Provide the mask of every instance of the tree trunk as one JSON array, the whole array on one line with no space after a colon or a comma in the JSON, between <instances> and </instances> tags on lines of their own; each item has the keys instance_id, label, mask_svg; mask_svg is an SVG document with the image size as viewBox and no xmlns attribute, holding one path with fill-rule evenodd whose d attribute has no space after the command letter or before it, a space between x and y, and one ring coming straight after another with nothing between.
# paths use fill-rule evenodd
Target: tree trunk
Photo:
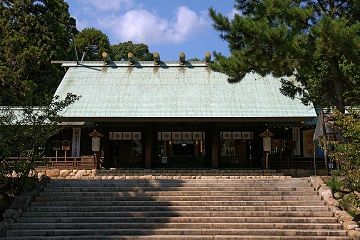
<instances>
[{"instance_id":1,"label":"tree trunk","mask_svg":"<svg viewBox=\"0 0 360 240\"><path fill-rule=\"evenodd\" d=\"M330 63L331 73L333 81L335 98L335 106L340 112L345 113L345 106L343 94L344 94L344 88L343 83L344 77L341 72L339 67L338 60L334 58L331 58Z\"/></svg>"}]
</instances>

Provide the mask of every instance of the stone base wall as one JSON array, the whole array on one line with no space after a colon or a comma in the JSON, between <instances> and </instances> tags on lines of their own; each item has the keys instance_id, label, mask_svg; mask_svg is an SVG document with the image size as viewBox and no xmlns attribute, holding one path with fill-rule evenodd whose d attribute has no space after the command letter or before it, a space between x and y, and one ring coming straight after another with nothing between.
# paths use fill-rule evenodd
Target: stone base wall
<instances>
[{"instance_id":1,"label":"stone base wall","mask_svg":"<svg viewBox=\"0 0 360 240\"><path fill-rule=\"evenodd\" d=\"M338 200L334 199L333 194L331 188L327 186L324 182L322 177L316 176L311 176L310 179L312 185L319 194L326 205L330 207L328 208L333 212L334 216L338 218L339 222L343 225L344 229L348 231L348 235L351 239L356 240L360 240L360 229L358 224L349 213L340 209L340 205Z\"/></svg>"},{"instance_id":2,"label":"stone base wall","mask_svg":"<svg viewBox=\"0 0 360 240\"><path fill-rule=\"evenodd\" d=\"M176 179L183 178L237 178L246 176L251 177L281 176L302 177L309 177L314 175L314 171L306 169L292 169L266 170L247 170L225 169L227 170L219 169L164 169L132 169L128 170L124 169L102 170L99 171L95 169L90 170L78 169L71 170L65 169L39 169L32 173L33 176L37 176L40 180L42 176L47 176L51 178L62 179L113 179L117 176L117 179L128 179L155 178L157 179L172 178ZM316 175L322 176L326 176L327 174L326 170L319 170Z\"/></svg>"},{"instance_id":3,"label":"stone base wall","mask_svg":"<svg viewBox=\"0 0 360 240\"><path fill-rule=\"evenodd\" d=\"M325 170L317 170L315 175L315 173L314 170L310 169L279 169L277 170L285 175L295 177L308 177L316 175L319 176L324 176L328 175L327 171Z\"/></svg>"},{"instance_id":4,"label":"stone base wall","mask_svg":"<svg viewBox=\"0 0 360 240\"><path fill-rule=\"evenodd\" d=\"M90 170L80 170L76 169L72 170L64 169L63 170L59 169L46 169L42 170L36 170L33 174L37 176L40 180L43 176L47 176L51 178L60 179L94 179L95 176L97 171L96 169Z\"/></svg>"},{"instance_id":5,"label":"stone base wall","mask_svg":"<svg viewBox=\"0 0 360 240\"><path fill-rule=\"evenodd\" d=\"M32 176L37 176L40 180L43 176L47 176L53 179L125 179L228 179L251 178L291 178L273 170L265 171L267 170L234 170L200 169L196 170L192 169L173 170L161 169L157 170L151 169L137 169L127 170L123 169L105 170L72 170L50 169L38 169L32 173Z\"/></svg>"}]
</instances>

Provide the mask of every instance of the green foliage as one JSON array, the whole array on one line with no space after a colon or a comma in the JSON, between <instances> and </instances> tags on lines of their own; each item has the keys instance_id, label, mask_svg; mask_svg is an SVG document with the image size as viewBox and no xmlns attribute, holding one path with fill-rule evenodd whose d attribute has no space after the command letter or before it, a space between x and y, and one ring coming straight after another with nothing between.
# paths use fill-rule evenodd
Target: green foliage
<instances>
[{"instance_id":1,"label":"green foliage","mask_svg":"<svg viewBox=\"0 0 360 240\"><path fill-rule=\"evenodd\" d=\"M332 176L332 178L327 181L326 184L326 185L330 187L333 193L338 192L340 192L342 188L343 184L341 180L338 178L340 177Z\"/></svg>"},{"instance_id":2,"label":"green foliage","mask_svg":"<svg viewBox=\"0 0 360 240\"><path fill-rule=\"evenodd\" d=\"M70 17L68 10L68 4L63 0L52 1L46 0L5 0L0 2L0 106L13 105L41 105L49 103L63 75L63 70L58 66L51 64L51 60L68 60L71 41L71 33L74 29L74 19Z\"/></svg>"},{"instance_id":3,"label":"green foliage","mask_svg":"<svg viewBox=\"0 0 360 240\"><path fill-rule=\"evenodd\" d=\"M283 78L282 92L292 98L300 95L304 103L311 101L322 107L336 106L343 111L345 106L359 104L360 100L360 24L358 20L360 15L360 1L326 0L268 0L264 1L242 0L236 0L235 7L239 12L231 19L210 8L210 15L214 23L214 28L220 32L222 38L228 42L231 53L229 58L215 52L215 61L212 65L213 69L230 75L229 81L234 82L240 81L247 72L254 71L262 75L272 74L276 77L295 77L296 81Z\"/></svg>"},{"instance_id":4,"label":"green foliage","mask_svg":"<svg viewBox=\"0 0 360 240\"><path fill-rule=\"evenodd\" d=\"M338 133L341 137L340 141L332 143L334 147L331 152L331 156L340 164L341 174L345 177L346 185L349 189L353 190L360 191L360 111L356 110L350 110L350 114L344 114L338 111L336 111L334 115L335 121L335 127Z\"/></svg>"},{"instance_id":5,"label":"green foliage","mask_svg":"<svg viewBox=\"0 0 360 240\"><path fill-rule=\"evenodd\" d=\"M49 138L57 133L61 130L59 113L79 98L69 93L66 98L60 101L56 96L48 106L40 108L33 108L27 107L16 109L7 108L0 111L0 180L5 178L7 174L17 173L20 179L26 180L30 171L34 169L38 164L42 164L45 143ZM21 160L11 161L10 157L19 157Z\"/></svg>"},{"instance_id":6,"label":"green foliage","mask_svg":"<svg viewBox=\"0 0 360 240\"><path fill-rule=\"evenodd\" d=\"M360 197L354 193L352 193L345 195L339 202L341 207L345 210L352 216L356 219L358 219L360 216L360 210L359 212L360 204Z\"/></svg>"},{"instance_id":7,"label":"green foliage","mask_svg":"<svg viewBox=\"0 0 360 240\"><path fill-rule=\"evenodd\" d=\"M127 60L128 58L128 53L130 52L134 54L135 58L139 61L149 61L153 59L152 54L150 53L147 45L142 43L138 44L135 44L131 41L127 41L129 42L125 42L114 45L111 46L112 55L111 58L116 61Z\"/></svg>"},{"instance_id":8,"label":"green foliage","mask_svg":"<svg viewBox=\"0 0 360 240\"><path fill-rule=\"evenodd\" d=\"M75 41L77 46L77 50L79 51L81 57L85 52L85 55L84 60L101 60L101 54L104 52L108 52L109 54L111 50L108 36L99 30L98 30L94 28L86 28L79 32L76 36Z\"/></svg>"}]
</instances>

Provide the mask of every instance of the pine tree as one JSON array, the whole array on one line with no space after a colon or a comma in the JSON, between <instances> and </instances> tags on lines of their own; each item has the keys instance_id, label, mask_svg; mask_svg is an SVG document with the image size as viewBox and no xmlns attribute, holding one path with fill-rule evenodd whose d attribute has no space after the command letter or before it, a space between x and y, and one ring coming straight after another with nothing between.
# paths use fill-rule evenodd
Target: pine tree
<instances>
[{"instance_id":1,"label":"pine tree","mask_svg":"<svg viewBox=\"0 0 360 240\"><path fill-rule=\"evenodd\" d=\"M229 81L234 82L240 81L246 73L253 71L263 75L272 74L276 77L296 77L294 78L282 78L283 85L281 90L284 94L293 98L300 94L304 103L311 101L322 107L335 106L343 112L346 105L355 105L360 103L360 1L354 0L236 0L235 7L238 13L232 19L217 12L211 7L210 14L213 21L214 28L220 32L222 38L228 42L231 53L231 57L225 57L219 53L215 53L214 69L229 75Z\"/></svg>"},{"instance_id":2,"label":"pine tree","mask_svg":"<svg viewBox=\"0 0 360 240\"><path fill-rule=\"evenodd\" d=\"M110 45L108 36L101 31L97 29L93 28L86 28L79 32L76 36L76 37L75 41L79 52L81 56L85 56L83 60L95 60L100 61L101 59L101 55L104 51L105 52L111 53Z\"/></svg>"},{"instance_id":3,"label":"pine tree","mask_svg":"<svg viewBox=\"0 0 360 240\"><path fill-rule=\"evenodd\" d=\"M121 60L127 60L128 58L128 54L129 52L133 53L137 60L142 61L149 61L153 59L152 55L149 51L149 49L147 45L142 43L136 44L135 44L131 41L127 41L129 42L125 42L114 45L111 46L112 51L114 58L114 60L120 61Z\"/></svg>"}]
</instances>

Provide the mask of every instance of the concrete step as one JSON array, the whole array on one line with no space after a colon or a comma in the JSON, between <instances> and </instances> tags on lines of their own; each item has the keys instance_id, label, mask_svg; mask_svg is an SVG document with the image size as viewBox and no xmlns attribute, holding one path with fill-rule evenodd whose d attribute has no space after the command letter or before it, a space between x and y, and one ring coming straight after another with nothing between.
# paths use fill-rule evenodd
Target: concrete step
<instances>
[{"instance_id":1,"label":"concrete step","mask_svg":"<svg viewBox=\"0 0 360 240\"><path fill-rule=\"evenodd\" d=\"M106 221L108 223L139 223L139 222L144 224L149 223L338 223L337 218L333 217L310 217L306 216L302 217L285 217L267 216L265 212L261 218L257 217L193 217L189 216L181 217L145 217L138 217L126 216L119 214L120 216L115 217L107 216ZM59 216L56 214L46 217L22 217L17 222L24 223L91 223L104 223L104 216L90 217L73 217Z\"/></svg>"},{"instance_id":2,"label":"concrete step","mask_svg":"<svg viewBox=\"0 0 360 240\"><path fill-rule=\"evenodd\" d=\"M7 236L11 237L12 236L72 236L91 235L96 236L119 235L202 235L206 236L221 235L234 235L273 236L308 236L311 240L311 236L346 236L346 231L337 229L336 230L330 229L230 229L219 229L215 228L207 229L165 229L157 228L155 229L64 229L34 229L24 230L16 229L7 231Z\"/></svg>"},{"instance_id":3,"label":"concrete step","mask_svg":"<svg viewBox=\"0 0 360 240\"><path fill-rule=\"evenodd\" d=\"M284 202L293 201L300 201L313 202L318 201L321 199L319 195L297 196L243 196L239 195L235 196L227 196L225 192L223 196L196 196L182 195L180 192L178 196L149 196L145 195L123 196L101 196L101 195L89 197L90 196L55 196L37 197L35 203L44 204L44 202L51 203L51 205L56 204L62 205L62 203L67 201L73 203L77 202L79 203L88 202L92 204L94 202L100 202L97 204L101 204L108 205L108 201L116 203L119 201L154 201L158 202L163 201L175 202L184 201L222 201L220 202L229 201L280 201Z\"/></svg>"},{"instance_id":4,"label":"concrete step","mask_svg":"<svg viewBox=\"0 0 360 240\"><path fill-rule=\"evenodd\" d=\"M245 235L241 236L237 235L224 235L226 236L216 235L212 236L210 235L206 236L200 235L174 235L138 236L131 235L127 236L121 235L123 236L96 236L86 235L84 236L62 236L58 237L54 236L49 237L43 236L37 236L33 237L29 236L23 237L5 237L4 240L47 240L51 239L52 240L172 240L176 239L183 240L183 239L190 240L210 240L208 239L217 240L280 240L342 240L349 240L349 238L345 236L311 236L311 239L307 236L269 236Z\"/></svg>"},{"instance_id":5,"label":"concrete step","mask_svg":"<svg viewBox=\"0 0 360 240\"><path fill-rule=\"evenodd\" d=\"M253 217L261 219L268 217L279 217L286 218L303 217L307 218L316 217L333 217L333 214L324 207L303 208L296 210L297 209L278 208L270 207L258 209L257 210L253 207L247 207L239 211L200 211L197 209L194 211L156 211L136 211L133 209L127 209L130 211L105 211L99 212L99 209L95 208L91 209L94 211L74 211L70 212L60 211L51 211L54 208L46 209L50 211L32 211L30 210L23 213L23 217L62 217L60 218L69 217L92 217L107 218L120 217L124 218L135 217L145 217L152 218L163 217L167 218L180 217L242 217Z\"/></svg>"},{"instance_id":6,"label":"concrete step","mask_svg":"<svg viewBox=\"0 0 360 240\"><path fill-rule=\"evenodd\" d=\"M108 229L179 229L246 229L248 230L253 229L308 229L306 230L315 229L341 229L341 224L337 223L314 223L310 224L302 223L148 223L150 222L130 223L125 222L119 223L111 223L105 222L107 223L17 223L12 226L12 229L26 230L30 229L39 229L43 230L48 229L77 229L75 230L84 229L99 229L103 230Z\"/></svg>"}]
</instances>

